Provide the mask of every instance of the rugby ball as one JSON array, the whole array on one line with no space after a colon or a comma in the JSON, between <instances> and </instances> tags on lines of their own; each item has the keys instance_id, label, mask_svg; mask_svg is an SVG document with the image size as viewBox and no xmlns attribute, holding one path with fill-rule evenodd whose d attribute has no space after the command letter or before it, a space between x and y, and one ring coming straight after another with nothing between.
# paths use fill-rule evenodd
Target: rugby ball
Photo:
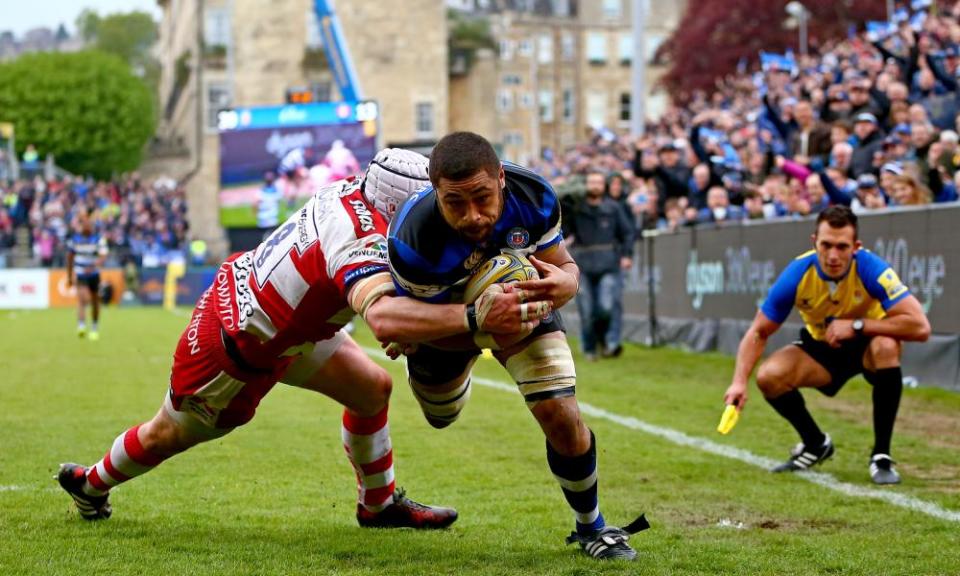
<instances>
[{"instance_id":1,"label":"rugby ball","mask_svg":"<svg viewBox=\"0 0 960 576\"><path fill-rule=\"evenodd\" d=\"M525 256L509 253L502 253L491 258L482 264L469 279L465 287L463 298L464 303L473 303L480 294L492 284L509 283L537 279L539 275L536 269Z\"/></svg>"}]
</instances>

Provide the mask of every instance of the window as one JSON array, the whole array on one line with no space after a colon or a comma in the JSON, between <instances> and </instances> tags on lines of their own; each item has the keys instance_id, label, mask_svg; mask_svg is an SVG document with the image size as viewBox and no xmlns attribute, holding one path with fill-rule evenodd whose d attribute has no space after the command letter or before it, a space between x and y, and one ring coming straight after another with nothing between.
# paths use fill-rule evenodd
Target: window
<instances>
[{"instance_id":1,"label":"window","mask_svg":"<svg viewBox=\"0 0 960 576\"><path fill-rule=\"evenodd\" d=\"M499 48L500 58L503 60L512 60L513 56L514 44L511 40L502 39L499 43Z\"/></svg>"},{"instance_id":2,"label":"window","mask_svg":"<svg viewBox=\"0 0 960 576\"><path fill-rule=\"evenodd\" d=\"M586 105L586 122L592 127L597 128L605 125L605 120L607 104L607 96L605 92L592 91L587 94Z\"/></svg>"},{"instance_id":3,"label":"window","mask_svg":"<svg viewBox=\"0 0 960 576\"><path fill-rule=\"evenodd\" d=\"M606 19L618 19L622 17L622 0L603 0L603 14Z\"/></svg>"},{"instance_id":4,"label":"window","mask_svg":"<svg viewBox=\"0 0 960 576\"><path fill-rule=\"evenodd\" d=\"M554 0L553 5L554 12L554 16L561 17L565 17L570 16L570 4L569 0Z\"/></svg>"},{"instance_id":5,"label":"window","mask_svg":"<svg viewBox=\"0 0 960 576\"><path fill-rule=\"evenodd\" d=\"M539 113L541 121L547 123L553 122L554 118L554 111L553 92L549 90L541 90L539 93Z\"/></svg>"},{"instance_id":6,"label":"window","mask_svg":"<svg viewBox=\"0 0 960 576\"><path fill-rule=\"evenodd\" d=\"M553 38L548 35L541 35L538 40L538 52L537 56L539 64L550 64L553 60Z\"/></svg>"},{"instance_id":7,"label":"window","mask_svg":"<svg viewBox=\"0 0 960 576\"><path fill-rule=\"evenodd\" d=\"M519 75L515 74L504 74L502 77L501 83L506 86L517 86L522 84L522 79Z\"/></svg>"},{"instance_id":8,"label":"window","mask_svg":"<svg viewBox=\"0 0 960 576\"><path fill-rule=\"evenodd\" d=\"M629 33L622 33L619 37L618 50L620 63L626 65L630 64L632 61L634 46L633 36Z\"/></svg>"},{"instance_id":9,"label":"window","mask_svg":"<svg viewBox=\"0 0 960 576\"><path fill-rule=\"evenodd\" d=\"M217 131L218 125L217 113L222 109L231 107L232 99L228 85L223 83L210 83L207 85L206 98L206 125L209 130Z\"/></svg>"},{"instance_id":10,"label":"window","mask_svg":"<svg viewBox=\"0 0 960 576\"><path fill-rule=\"evenodd\" d=\"M620 101L619 120L623 122L629 122L631 117L631 93L620 93Z\"/></svg>"},{"instance_id":11,"label":"window","mask_svg":"<svg viewBox=\"0 0 960 576\"><path fill-rule=\"evenodd\" d=\"M315 102L328 102L332 100L332 83L328 80L323 82L317 82L311 83L311 89L314 95Z\"/></svg>"},{"instance_id":12,"label":"window","mask_svg":"<svg viewBox=\"0 0 960 576\"><path fill-rule=\"evenodd\" d=\"M434 112L434 106L432 102L418 102L415 108L415 130L417 139L425 139L434 137L435 133Z\"/></svg>"},{"instance_id":13,"label":"window","mask_svg":"<svg viewBox=\"0 0 960 576\"><path fill-rule=\"evenodd\" d=\"M647 98L644 104L645 112L647 118L658 118L664 114L665 114L670 102L666 93L661 90L657 90Z\"/></svg>"},{"instance_id":14,"label":"window","mask_svg":"<svg viewBox=\"0 0 960 576\"><path fill-rule=\"evenodd\" d=\"M323 49L323 42L320 25L316 11L312 9L308 9L306 17L307 29L306 48L311 49Z\"/></svg>"},{"instance_id":15,"label":"window","mask_svg":"<svg viewBox=\"0 0 960 576\"><path fill-rule=\"evenodd\" d=\"M589 33L587 39L587 57L589 62L599 64L605 63L607 59L607 53L606 36L602 33Z\"/></svg>"},{"instance_id":16,"label":"window","mask_svg":"<svg viewBox=\"0 0 960 576\"><path fill-rule=\"evenodd\" d=\"M519 146L523 144L523 135L519 132L511 131L505 133L503 138L505 145L514 145Z\"/></svg>"},{"instance_id":17,"label":"window","mask_svg":"<svg viewBox=\"0 0 960 576\"><path fill-rule=\"evenodd\" d=\"M645 37L645 55L648 62L653 62L657 52L664 40L664 36L655 34L647 34Z\"/></svg>"},{"instance_id":18,"label":"window","mask_svg":"<svg viewBox=\"0 0 960 576\"><path fill-rule=\"evenodd\" d=\"M524 91L520 96L520 107L525 109L529 109L533 107L534 103L534 97L532 93Z\"/></svg>"},{"instance_id":19,"label":"window","mask_svg":"<svg viewBox=\"0 0 960 576\"><path fill-rule=\"evenodd\" d=\"M525 39L518 42L518 55L522 57L530 57L533 52L533 43L530 39Z\"/></svg>"},{"instance_id":20,"label":"window","mask_svg":"<svg viewBox=\"0 0 960 576\"><path fill-rule=\"evenodd\" d=\"M231 45L231 31L230 12L225 8L207 8L205 12L204 31L204 44L207 46L222 46L226 47Z\"/></svg>"},{"instance_id":21,"label":"window","mask_svg":"<svg viewBox=\"0 0 960 576\"><path fill-rule=\"evenodd\" d=\"M564 32L561 37L561 58L565 61L572 61L575 57L576 46L574 35L568 32Z\"/></svg>"},{"instance_id":22,"label":"window","mask_svg":"<svg viewBox=\"0 0 960 576\"><path fill-rule=\"evenodd\" d=\"M508 112L513 109L513 96L510 90L502 89L498 91L496 105L498 111L502 113Z\"/></svg>"},{"instance_id":23,"label":"window","mask_svg":"<svg viewBox=\"0 0 960 576\"><path fill-rule=\"evenodd\" d=\"M573 123L575 116L575 98L573 90L570 88L565 88L562 93L562 118L564 122Z\"/></svg>"}]
</instances>

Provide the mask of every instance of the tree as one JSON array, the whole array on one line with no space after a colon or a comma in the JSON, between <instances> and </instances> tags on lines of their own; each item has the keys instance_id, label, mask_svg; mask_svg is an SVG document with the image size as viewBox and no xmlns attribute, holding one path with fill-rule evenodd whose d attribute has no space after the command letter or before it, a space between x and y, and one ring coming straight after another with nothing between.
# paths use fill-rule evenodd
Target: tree
<instances>
[{"instance_id":1,"label":"tree","mask_svg":"<svg viewBox=\"0 0 960 576\"><path fill-rule=\"evenodd\" d=\"M144 83L132 74L129 66L117 57L97 51L86 51L74 53L42 53L25 55L14 61L0 64L0 120L15 123L18 149L33 143L41 154L54 153L59 165L71 172L105 178L116 172L128 171L138 167L142 159L144 145L154 132L155 122L152 96Z\"/></svg>"},{"instance_id":2,"label":"tree","mask_svg":"<svg viewBox=\"0 0 960 576\"><path fill-rule=\"evenodd\" d=\"M742 58L751 63L757 62L760 50L783 53L787 48L798 51L798 32L784 27L788 17L784 8L789 0L689 0L686 12L680 24L671 37L658 52L658 57L669 61L669 70L661 80L676 101L685 101L694 89L710 89L717 79L734 72ZM882 20L885 16L885 3L872 0L801 0L811 14L808 25L811 50L820 42L845 37L849 27L870 20Z\"/></svg>"},{"instance_id":3,"label":"tree","mask_svg":"<svg viewBox=\"0 0 960 576\"><path fill-rule=\"evenodd\" d=\"M95 39L94 46L98 49L118 56L136 70L145 68L153 59L150 50L157 39L158 35L156 24L148 13L140 11L111 14L101 18L95 28Z\"/></svg>"},{"instance_id":4,"label":"tree","mask_svg":"<svg viewBox=\"0 0 960 576\"><path fill-rule=\"evenodd\" d=\"M151 48L158 38L157 24L153 20L149 13L141 11L109 14L101 17L98 13L90 9L84 9L77 18L75 23L79 34L89 46L107 53L114 54L127 62L136 75L140 76L149 86L152 92L156 93L159 82L160 65L151 53Z\"/></svg>"},{"instance_id":5,"label":"tree","mask_svg":"<svg viewBox=\"0 0 960 576\"><path fill-rule=\"evenodd\" d=\"M92 44L96 40L98 28L101 20L99 14L95 11L86 7L80 13L76 19L75 23L78 33L85 43Z\"/></svg>"},{"instance_id":6,"label":"tree","mask_svg":"<svg viewBox=\"0 0 960 576\"><path fill-rule=\"evenodd\" d=\"M463 69L461 73L466 73L474 63L477 49L487 49L496 50L497 46L490 29L490 24L488 19L484 17L468 17L454 10L448 10L447 20L448 24L448 47L451 63L455 62L458 58L463 58Z\"/></svg>"}]
</instances>

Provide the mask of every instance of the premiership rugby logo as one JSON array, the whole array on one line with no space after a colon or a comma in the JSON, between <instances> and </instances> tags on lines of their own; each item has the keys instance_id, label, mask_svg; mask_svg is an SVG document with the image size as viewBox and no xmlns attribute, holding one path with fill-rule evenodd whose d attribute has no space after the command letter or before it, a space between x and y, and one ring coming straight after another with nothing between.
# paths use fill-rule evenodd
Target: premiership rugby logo
<instances>
[{"instance_id":1,"label":"premiership rugby logo","mask_svg":"<svg viewBox=\"0 0 960 576\"><path fill-rule=\"evenodd\" d=\"M506 239L507 245L514 249L520 249L528 247L530 242L530 237L529 233L525 228L519 227L514 227L508 231Z\"/></svg>"}]
</instances>

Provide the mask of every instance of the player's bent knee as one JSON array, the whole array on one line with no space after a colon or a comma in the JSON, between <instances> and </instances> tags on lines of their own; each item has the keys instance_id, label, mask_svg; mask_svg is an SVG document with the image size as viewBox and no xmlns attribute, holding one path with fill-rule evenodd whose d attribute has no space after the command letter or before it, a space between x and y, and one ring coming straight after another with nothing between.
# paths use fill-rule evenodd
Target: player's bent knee
<instances>
[{"instance_id":1,"label":"player's bent knee","mask_svg":"<svg viewBox=\"0 0 960 576\"><path fill-rule=\"evenodd\" d=\"M504 365L508 372L516 383L528 406L532 409L540 402L551 399L575 396L576 373L571 351L565 338L539 337L534 339L523 349L506 359Z\"/></svg>"},{"instance_id":2,"label":"player's bent knee","mask_svg":"<svg viewBox=\"0 0 960 576\"><path fill-rule=\"evenodd\" d=\"M471 394L471 381L469 374L460 384L450 389L445 385L431 385L422 383L410 375L409 382L412 390L429 424L435 428L440 429L447 427L458 419Z\"/></svg>"},{"instance_id":3,"label":"player's bent knee","mask_svg":"<svg viewBox=\"0 0 960 576\"><path fill-rule=\"evenodd\" d=\"M387 372L378 370L370 381L362 383L362 387L357 388L361 393L352 395L349 401L345 401L344 405L350 410L364 417L376 415L388 406L392 390L392 380Z\"/></svg>"},{"instance_id":4,"label":"player's bent knee","mask_svg":"<svg viewBox=\"0 0 960 576\"><path fill-rule=\"evenodd\" d=\"M555 398L539 401L531 410L551 445L559 453L566 456L575 456L583 453L589 448L590 434L586 426L582 421L576 399L572 397Z\"/></svg>"}]
</instances>

